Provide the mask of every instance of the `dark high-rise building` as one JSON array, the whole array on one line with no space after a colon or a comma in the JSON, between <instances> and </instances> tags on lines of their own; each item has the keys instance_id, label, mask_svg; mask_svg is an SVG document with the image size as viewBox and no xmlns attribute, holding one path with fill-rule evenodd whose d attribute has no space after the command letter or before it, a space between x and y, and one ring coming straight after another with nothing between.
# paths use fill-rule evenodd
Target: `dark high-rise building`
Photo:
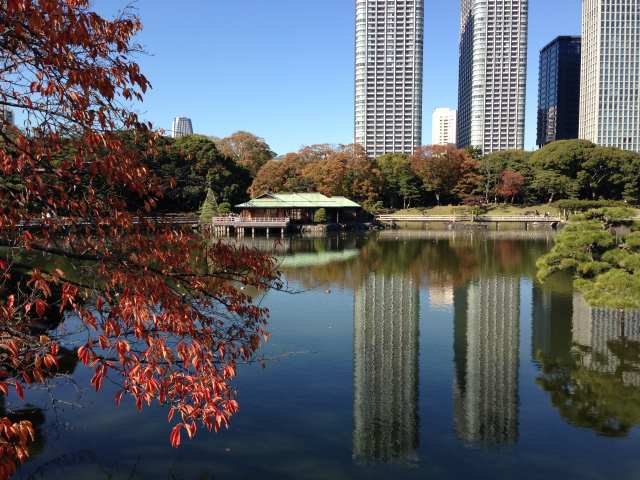
<instances>
[{"instance_id":1,"label":"dark high-rise building","mask_svg":"<svg viewBox=\"0 0 640 480\"><path fill-rule=\"evenodd\" d=\"M559 36L540 51L538 103L537 143L540 147L557 140L578 138L579 122L581 50L581 36Z\"/></svg>"}]
</instances>

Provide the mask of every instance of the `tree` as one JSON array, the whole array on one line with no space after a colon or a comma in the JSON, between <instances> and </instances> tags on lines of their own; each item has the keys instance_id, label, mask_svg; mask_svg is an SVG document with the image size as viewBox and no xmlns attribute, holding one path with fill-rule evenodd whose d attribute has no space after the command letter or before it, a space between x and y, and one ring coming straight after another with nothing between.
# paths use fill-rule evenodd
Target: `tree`
<instances>
[{"instance_id":1,"label":"tree","mask_svg":"<svg viewBox=\"0 0 640 480\"><path fill-rule=\"evenodd\" d=\"M327 214L325 209L323 208L319 208L321 209L316 210L313 217L314 223L318 224L322 224L326 223L327 219Z\"/></svg>"},{"instance_id":2,"label":"tree","mask_svg":"<svg viewBox=\"0 0 640 480\"><path fill-rule=\"evenodd\" d=\"M384 183L383 192L382 196L384 204L392 208L409 208L413 202L417 200L422 196L420 179L413 170L408 156L403 154L392 153L380 156L376 160L376 165L382 176Z\"/></svg>"},{"instance_id":3,"label":"tree","mask_svg":"<svg viewBox=\"0 0 640 480\"><path fill-rule=\"evenodd\" d=\"M300 174L312 185L314 190L328 196L344 195L344 180L346 172L348 159L341 152L333 151L325 158L312 161L303 167Z\"/></svg>"},{"instance_id":4,"label":"tree","mask_svg":"<svg viewBox=\"0 0 640 480\"><path fill-rule=\"evenodd\" d=\"M531 176L529 162L530 153L520 150L506 150L492 153L484 156L480 161L484 184L484 196L487 203L492 199L497 202L497 196L501 195L498 191L502 173L506 170L518 173L523 177L523 187L529 183ZM519 193L525 194L524 189Z\"/></svg>"},{"instance_id":5,"label":"tree","mask_svg":"<svg viewBox=\"0 0 640 480\"><path fill-rule=\"evenodd\" d=\"M164 211L197 211L204 199L210 187L220 202L227 202L233 205L247 201L247 191L252 181L249 171L235 163L220 153L213 141L203 135L191 135L176 140L163 138L157 152L150 160L152 171L166 182L172 178L173 185L159 202L158 209Z\"/></svg>"},{"instance_id":6,"label":"tree","mask_svg":"<svg viewBox=\"0 0 640 480\"><path fill-rule=\"evenodd\" d=\"M249 171L252 177L256 175L260 168L276 156L269 146L264 140L249 132L240 131L218 141L217 143L222 154L232 159L235 163Z\"/></svg>"},{"instance_id":7,"label":"tree","mask_svg":"<svg viewBox=\"0 0 640 480\"><path fill-rule=\"evenodd\" d=\"M552 250L537 261L539 280L544 281L556 272L567 271L574 275L576 288L584 294L586 300L593 306L611 308L640 308L640 226L632 220L635 212L626 208L603 208L589 211L575 217L560 233ZM627 234L620 234L622 225L631 231Z\"/></svg>"},{"instance_id":8,"label":"tree","mask_svg":"<svg viewBox=\"0 0 640 480\"><path fill-rule=\"evenodd\" d=\"M426 189L434 194L438 205L440 205L442 198L455 198L455 189L462 177L463 171L463 166L470 157L466 151L457 149L451 146L444 146L435 145L418 148L411 158L412 167L416 173L422 180Z\"/></svg>"},{"instance_id":9,"label":"tree","mask_svg":"<svg viewBox=\"0 0 640 480\"><path fill-rule=\"evenodd\" d=\"M473 157L469 157L461 164L461 175L454 189L455 194L464 204L480 204L484 202L483 190L484 182L484 178L481 172L481 165L479 161Z\"/></svg>"},{"instance_id":10,"label":"tree","mask_svg":"<svg viewBox=\"0 0 640 480\"><path fill-rule=\"evenodd\" d=\"M59 323L72 316L84 324L84 337L73 346L81 363L93 370L92 386L99 391L106 379L120 386L115 403L128 396L139 410L155 401L168 407L172 446L179 446L183 430L192 438L199 424L216 431L225 426L239 408L228 382L235 376L237 362L249 358L266 336L266 311L256 306L239 287L243 284L263 290L279 282L272 261L260 253L221 244L208 244L195 233L146 220L144 214L156 207L165 187L144 162L157 153L158 134L140 121L128 102L141 99L150 85L133 59L140 48L132 42L142 23L129 9L114 19L105 19L90 10L88 0L12 0L0 2L0 106L21 109L26 116L25 130L7 129L0 130L0 225L3 231L0 243L0 393L10 397L27 395L23 383L46 382L56 374L61 350L56 331L43 332L34 326L47 318ZM8 415L0 420L0 477L8 477L25 458L33 430L27 421L13 422ZM141 210L129 212L129 197L136 196ZM127 130L133 141L124 140L121 130ZM29 222L33 228L17 228Z\"/></svg>"},{"instance_id":11,"label":"tree","mask_svg":"<svg viewBox=\"0 0 640 480\"><path fill-rule=\"evenodd\" d=\"M218 206L215 195L212 189L210 187L207 191L207 195L200 209L200 223L205 224L209 224L212 222L212 218L216 215L218 210Z\"/></svg>"},{"instance_id":12,"label":"tree","mask_svg":"<svg viewBox=\"0 0 640 480\"><path fill-rule=\"evenodd\" d=\"M312 190L314 187L312 181L302 175L304 164L297 153L290 153L281 158L277 158L268 162L259 170L254 179L249 190L250 195L254 198L262 194L270 192L274 193L283 192L302 192Z\"/></svg>"},{"instance_id":13,"label":"tree","mask_svg":"<svg viewBox=\"0 0 640 480\"><path fill-rule=\"evenodd\" d=\"M500 175L496 190L499 195L506 199L510 199L511 203L513 203L515 197L519 196L522 192L525 180L523 175L515 171L507 169L503 171Z\"/></svg>"},{"instance_id":14,"label":"tree","mask_svg":"<svg viewBox=\"0 0 640 480\"><path fill-rule=\"evenodd\" d=\"M383 188L383 179L381 173L376 167L374 163L369 160L363 147L359 145L347 145L343 147L348 154L343 190L346 196L355 201L360 202L367 208L378 202Z\"/></svg>"},{"instance_id":15,"label":"tree","mask_svg":"<svg viewBox=\"0 0 640 480\"><path fill-rule=\"evenodd\" d=\"M551 201L575 197L582 198L580 183L578 179L578 174L583 168L583 164L596 145L586 140L562 140L548 144L532 154L530 160L530 164L533 172L532 187L533 193L539 201Z\"/></svg>"}]
</instances>

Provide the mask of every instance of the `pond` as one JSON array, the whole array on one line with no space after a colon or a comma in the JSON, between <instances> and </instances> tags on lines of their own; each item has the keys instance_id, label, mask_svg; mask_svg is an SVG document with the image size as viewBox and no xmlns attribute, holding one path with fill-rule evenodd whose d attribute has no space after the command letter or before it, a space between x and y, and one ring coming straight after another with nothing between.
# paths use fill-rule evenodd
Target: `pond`
<instances>
[{"instance_id":1,"label":"pond","mask_svg":"<svg viewBox=\"0 0 640 480\"><path fill-rule=\"evenodd\" d=\"M218 434L200 433L177 450L170 448L166 410L155 407L138 414L129 402L115 409L111 387L97 395L89 390L90 371L71 362L67 367L77 385L63 385L55 395L65 401L52 407L45 389L29 396L35 404L23 413L37 424L38 440L31 459L18 471L17 478L76 479L390 479L520 478L525 479L638 479L640 470L640 314L589 308L565 276L541 286L535 279L535 260L553 246L551 232L426 232L394 231L366 236L284 240L276 246L266 239L244 240L261 248L275 248L290 292L270 292L261 302L271 309L270 329L272 336L262 353L264 360L241 367L236 383L241 409L229 429Z\"/></svg>"}]
</instances>

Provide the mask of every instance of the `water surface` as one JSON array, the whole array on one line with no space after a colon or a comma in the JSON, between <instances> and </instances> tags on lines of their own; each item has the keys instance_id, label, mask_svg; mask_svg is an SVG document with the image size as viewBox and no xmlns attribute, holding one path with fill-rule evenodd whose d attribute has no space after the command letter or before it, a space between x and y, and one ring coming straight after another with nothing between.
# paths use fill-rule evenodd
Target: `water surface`
<instances>
[{"instance_id":1,"label":"water surface","mask_svg":"<svg viewBox=\"0 0 640 480\"><path fill-rule=\"evenodd\" d=\"M290 289L299 293L270 293L262 302L271 309L271 340L263 351L266 361L242 367L236 383L241 409L229 430L216 435L203 432L178 450L169 448L166 411L158 407L139 413L130 405L115 409L110 388L98 395L88 390L90 373L82 367L68 366L79 388L65 387L58 392L67 403L50 406L45 390L30 397L41 403L25 414L36 420L40 438L32 459L19 471L18 478L217 479L457 479L461 478L580 479L635 479L640 477L640 369L640 315L589 308L564 277L543 286L535 281L535 260L553 245L550 232L451 233L447 232L386 232L373 236L284 240L276 249ZM273 240L255 239L258 247L273 249Z\"/></svg>"}]
</instances>

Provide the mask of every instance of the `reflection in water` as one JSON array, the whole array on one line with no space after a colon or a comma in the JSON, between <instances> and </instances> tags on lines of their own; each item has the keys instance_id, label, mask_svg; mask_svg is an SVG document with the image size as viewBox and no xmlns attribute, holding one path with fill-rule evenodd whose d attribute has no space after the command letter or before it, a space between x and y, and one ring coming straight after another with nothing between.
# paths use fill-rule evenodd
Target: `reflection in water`
<instances>
[{"instance_id":1,"label":"reflection in water","mask_svg":"<svg viewBox=\"0 0 640 480\"><path fill-rule=\"evenodd\" d=\"M353 411L354 419L353 442L353 457L358 462L411 462L417 459L416 451L419 443L418 394L419 308L419 291L417 282L410 277L397 275L387 276L371 273L355 291L354 308L354 378Z\"/></svg>"},{"instance_id":2,"label":"reflection in water","mask_svg":"<svg viewBox=\"0 0 640 480\"><path fill-rule=\"evenodd\" d=\"M456 289L454 303L454 360L455 364L454 381L454 428L460 439L467 443L488 445L516 442L518 435L518 390L520 289L518 277L494 276L473 281L465 288Z\"/></svg>"},{"instance_id":3,"label":"reflection in water","mask_svg":"<svg viewBox=\"0 0 640 480\"><path fill-rule=\"evenodd\" d=\"M632 428L640 424L640 311L624 311L590 307L580 294L574 294L572 307L573 339L572 355L550 357L543 352L538 355L542 371L536 382L551 396L552 404L557 408L561 416L571 424L593 430L600 435L621 437L627 436Z\"/></svg>"},{"instance_id":4,"label":"reflection in water","mask_svg":"<svg viewBox=\"0 0 640 480\"><path fill-rule=\"evenodd\" d=\"M534 361L541 356L566 361L570 359L570 349L572 338L571 323L568 317L571 310L571 296L560 294L551 290L543 289L539 284L534 284L533 288L532 311L532 353Z\"/></svg>"},{"instance_id":5,"label":"reflection in water","mask_svg":"<svg viewBox=\"0 0 640 480\"><path fill-rule=\"evenodd\" d=\"M632 344L640 341L640 311L621 311L603 308L591 308L581 294L574 294L573 309L573 340L576 347L580 351L582 365L592 370L603 373L618 374L626 385L640 386L640 376L635 365L629 363L625 357L624 353L629 352L629 348L623 350L622 355L616 350L616 344Z\"/></svg>"}]
</instances>

